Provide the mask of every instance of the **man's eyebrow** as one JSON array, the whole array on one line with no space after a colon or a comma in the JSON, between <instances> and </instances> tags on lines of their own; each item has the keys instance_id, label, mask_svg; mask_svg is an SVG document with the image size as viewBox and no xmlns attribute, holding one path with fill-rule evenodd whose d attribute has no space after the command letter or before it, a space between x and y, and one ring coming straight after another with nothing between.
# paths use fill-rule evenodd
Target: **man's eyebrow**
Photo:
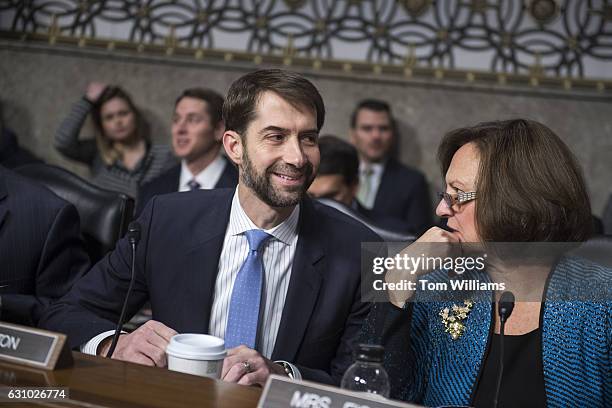
<instances>
[{"instance_id":1,"label":"man's eyebrow","mask_svg":"<svg viewBox=\"0 0 612 408\"><path fill-rule=\"evenodd\" d=\"M276 126L268 126L259 131L260 135L261 134L269 132L276 132L284 134L287 134L291 132L287 129Z\"/></svg>"},{"instance_id":2,"label":"man's eyebrow","mask_svg":"<svg viewBox=\"0 0 612 408\"><path fill-rule=\"evenodd\" d=\"M291 130L284 128L276 126L268 126L264 128L258 133L263 134L269 132L275 132L280 133L285 135L291 133ZM319 131L315 128L301 131L298 135L310 135L314 134L318 135Z\"/></svg>"},{"instance_id":3,"label":"man's eyebrow","mask_svg":"<svg viewBox=\"0 0 612 408\"><path fill-rule=\"evenodd\" d=\"M319 133L319 132L316 128L314 129L308 129L300 132L299 135L310 135L314 134L318 135Z\"/></svg>"}]
</instances>

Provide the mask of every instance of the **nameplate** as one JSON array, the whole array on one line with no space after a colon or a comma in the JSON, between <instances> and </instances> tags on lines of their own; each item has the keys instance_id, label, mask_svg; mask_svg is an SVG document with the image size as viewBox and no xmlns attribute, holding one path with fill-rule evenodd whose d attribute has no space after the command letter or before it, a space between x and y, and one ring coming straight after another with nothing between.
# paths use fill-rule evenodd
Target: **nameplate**
<instances>
[{"instance_id":1,"label":"nameplate","mask_svg":"<svg viewBox=\"0 0 612 408\"><path fill-rule=\"evenodd\" d=\"M419 406L386 399L373 394L352 392L338 388L306 381L295 381L285 377L273 375L268 379L258 404L258 408L383 408L419 408Z\"/></svg>"},{"instance_id":2,"label":"nameplate","mask_svg":"<svg viewBox=\"0 0 612 408\"><path fill-rule=\"evenodd\" d=\"M72 356L67 346L67 337L63 334L48 331L24 326L0 322L0 360L48 370L68 366L72 364Z\"/></svg>"}]
</instances>

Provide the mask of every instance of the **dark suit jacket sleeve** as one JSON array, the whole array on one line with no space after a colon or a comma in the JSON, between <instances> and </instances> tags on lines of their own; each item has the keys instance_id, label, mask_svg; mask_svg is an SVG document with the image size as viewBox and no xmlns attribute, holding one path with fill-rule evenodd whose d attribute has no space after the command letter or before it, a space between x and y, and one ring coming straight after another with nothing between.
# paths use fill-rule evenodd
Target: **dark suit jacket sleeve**
<instances>
[{"instance_id":1,"label":"dark suit jacket sleeve","mask_svg":"<svg viewBox=\"0 0 612 408\"><path fill-rule=\"evenodd\" d=\"M85 343L98 334L115 328L131 278L131 248L125 236L117 244L115 249L101 260L81 279L74 286L64 297L50 307L42 317L39 326L46 329L67 334L70 347L75 348ZM126 317L128 319L140 309L147 299L147 280L145 276L147 244L149 239L149 223L154 205L154 198L145 209L139 220L142 228L140 241L137 248L135 266L136 280L129 300Z\"/></svg>"},{"instance_id":2,"label":"dark suit jacket sleeve","mask_svg":"<svg viewBox=\"0 0 612 408\"><path fill-rule=\"evenodd\" d=\"M74 206L66 203L52 217L51 225L46 235L35 272L34 294L6 294L2 296L2 319L26 325L35 325L46 307L54 300L64 295L89 266L89 260L83 249L80 233L80 227L78 214ZM36 222L36 220L23 220L23 222Z\"/></svg>"}]
</instances>

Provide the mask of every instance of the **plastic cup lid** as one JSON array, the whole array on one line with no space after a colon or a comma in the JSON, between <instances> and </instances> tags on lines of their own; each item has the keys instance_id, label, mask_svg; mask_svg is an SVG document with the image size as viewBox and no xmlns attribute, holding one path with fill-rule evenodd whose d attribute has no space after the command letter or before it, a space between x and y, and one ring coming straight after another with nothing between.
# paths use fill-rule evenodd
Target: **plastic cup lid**
<instances>
[{"instance_id":1,"label":"plastic cup lid","mask_svg":"<svg viewBox=\"0 0 612 408\"><path fill-rule=\"evenodd\" d=\"M224 340L214 336L203 334L189 333L173 335L167 347L166 351L168 355L181 358L193 360L222 360L226 355Z\"/></svg>"}]
</instances>

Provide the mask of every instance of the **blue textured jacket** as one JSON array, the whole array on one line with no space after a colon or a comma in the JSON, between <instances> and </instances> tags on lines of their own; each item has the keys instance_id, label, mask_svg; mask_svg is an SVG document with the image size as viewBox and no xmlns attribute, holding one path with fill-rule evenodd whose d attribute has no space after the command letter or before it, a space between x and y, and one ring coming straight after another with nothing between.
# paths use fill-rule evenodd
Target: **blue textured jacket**
<instances>
[{"instance_id":1,"label":"blue textured jacket","mask_svg":"<svg viewBox=\"0 0 612 408\"><path fill-rule=\"evenodd\" d=\"M475 391L493 329L493 313L492 292L481 291L470 294L475 303L465 322L465 333L455 341L446 333L439 313L443 308L462 303L457 301L416 301L403 310L389 304L377 303L365 322L361 341L383 344L386 349L385 364L392 382L391 397L430 406L451 405L470 405ZM612 270L578 258L562 258L549 277L542 314L542 355L547 407L612 407L612 373L611 369L612 329ZM431 281L448 281L447 273L438 270L427 278ZM474 276L482 282L491 282L485 272Z\"/></svg>"}]
</instances>

